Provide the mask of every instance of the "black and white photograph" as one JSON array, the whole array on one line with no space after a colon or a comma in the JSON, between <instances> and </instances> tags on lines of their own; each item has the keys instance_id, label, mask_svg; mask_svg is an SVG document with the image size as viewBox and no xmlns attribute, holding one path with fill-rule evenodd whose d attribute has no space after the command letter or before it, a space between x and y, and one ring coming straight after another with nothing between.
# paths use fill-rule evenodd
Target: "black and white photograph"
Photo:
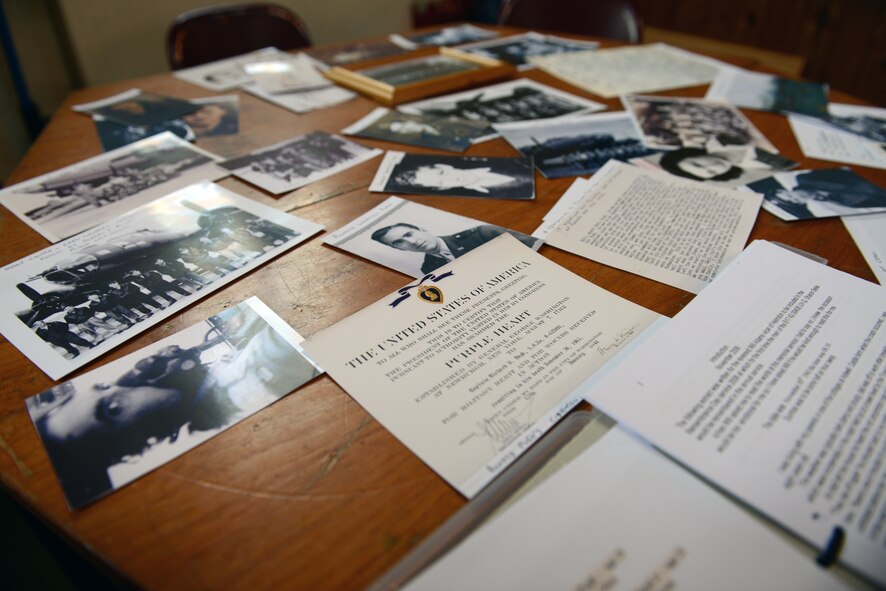
<instances>
[{"instance_id":1,"label":"black and white photograph","mask_svg":"<svg viewBox=\"0 0 886 591\"><path fill-rule=\"evenodd\" d=\"M735 188L771 176L776 173L796 168L799 163L756 147L735 147L710 150L703 148L680 148L631 160L630 163L650 170L664 171L676 176L713 185Z\"/></svg>"},{"instance_id":2,"label":"black and white photograph","mask_svg":"<svg viewBox=\"0 0 886 591\"><path fill-rule=\"evenodd\" d=\"M274 194L278 194L293 190L356 165L381 154L381 150L369 148L332 134L315 131L248 154L222 162L221 166L229 170L236 176Z\"/></svg>"},{"instance_id":3,"label":"black and white photograph","mask_svg":"<svg viewBox=\"0 0 886 591\"><path fill-rule=\"evenodd\" d=\"M408 50L412 50L425 46L453 46L497 37L499 33L469 24L446 27L427 33L419 33L408 35L393 34L388 38L395 44Z\"/></svg>"},{"instance_id":4,"label":"black and white photograph","mask_svg":"<svg viewBox=\"0 0 886 591\"><path fill-rule=\"evenodd\" d=\"M458 93L401 105L398 109L409 114L423 114L441 117L452 117L489 123L502 123L571 116L604 110L606 106L600 103L561 91L529 79L520 79Z\"/></svg>"},{"instance_id":5,"label":"black and white photograph","mask_svg":"<svg viewBox=\"0 0 886 591\"><path fill-rule=\"evenodd\" d=\"M356 42L329 48L307 49L305 54L323 66L327 67L342 66L354 63L405 54L407 50L390 42Z\"/></svg>"},{"instance_id":6,"label":"black and white photograph","mask_svg":"<svg viewBox=\"0 0 886 591\"><path fill-rule=\"evenodd\" d=\"M370 186L370 191L397 194L406 194L475 197L491 199L522 200L535 199L533 162L531 158L505 158L491 157L445 156L426 154L411 154L390 150L385 156Z\"/></svg>"},{"instance_id":7,"label":"black and white photograph","mask_svg":"<svg viewBox=\"0 0 886 591\"><path fill-rule=\"evenodd\" d=\"M214 184L205 181L185 188L0 269L0 300L5 304L0 316L0 332L51 378L56 380L313 235L321 229L319 225L260 204Z\"/></svg>"},{"instance_id":8,"label":"black and white photograph","mask_svg":"<svg viewBox=\"0 0 886 591\"><path fill-rule=\"evenodd\" d=\"M788 221L886 212L886 190L875 185L847 168L833 168L827 169L805 170L776 174L768 178L748 184L748 188L764 196L763 208L781 219Z\"/></svg>"},{"instance_id":9,"label":"black and white photograph","mask_svg":"<svg viewBox=\"0 0 886 591\"><path fill-rule=\"evenodd\" d=\"M255 296L157 342L99 368L26 399L27 410L46 449L70 507L76 510L118 489L179 456L276 401L321 373L300 349L301 336Z\"/></svg>"},{"instance_id":10,"label":"black and white photograph","mask_svg":"<svg viewBox=\"0 0 886 591\"><path fill-rule=\"evenodd\" d=\"M789 112L815 116L827 116L828 94L828 86L821 83L788 79L772 75L746 71L736 68L723 68L710 86L705 98L709 100L730 102L740 107L759 110L779 112Z\"/></svg>"},{"instance_id":11,"label":"black and white photograph","mask_svg":"<svg viewBox=\"0 0 886 591\"><path fill-rule=\"evenodd\" d=\"M111 120L99 115L93 115L92 118L103 149L106 152L134 143L141 140L167 131L187 141L194 141L197 137L193 129L182 119L174 119L162 122L158 124L145 127L124 124Z\"/></svg>"},{"instance_id":12,"label":"black and white photograph","mask_svg":"<svg viewBox=\"0 0 886 591\"><path fill-rule=\"evenodd\" d=\"M828 114L817 118L818 120L845 132L851 133L865 139L882 144L886 144L886 109L868 106L831 103L828 107Z\"/></svg>"},{"instance_id":13,"label":"black and white photograph","mask_svg":"<svg viewBox=\"0 0 886 591\"><path fill-rule=\"evenodd\" d=\"M342 131L344 134L398 143L457 152L463 152L472 142L496 133L487 123L461 119L409 114L378 107L368 115Z\"/></svg>"},{"instance_id":14,"label":"black and white photograph","mask_svg":"<svg viewBox=\"0 0 886 591\"><path fill-rule=\"evenodd\" d=\"M545 35L535 32L527 33L457 46L459 50L507 62L517 66L521 70L530 69L536 66L528 62L529 57L571 52L593 50L599 47L599 43L595 42L574 40L550 35Z\"/></svg>"},{"instance_id":15,"label":"black and white photograph","mask_svg":"<svg viewBox=\"0 0 886 591\"><path fill-rule=\"evenodd\" d=\"M545 120L519 123L499 124L493 126L512 146L525 156L532 157L536 167L546 178L557 178L592 174L612 159L624 161L658 152L644 145L630 116L622 112L589 115L558 120Z\"/></svg>"},{"instance_id":16,"label":"black and white photograph","mask_svg":"<svg viewBox=\"0 0 886 591\"><path fill-rule=\"evenodd\" d=\"M504 233L509 233L533 250L537 250L543 243L540 239L505 228L447 212L396 197L390 197L373 209L325 238L325 243L393 269L409 276L419 278L427 274Z\"/></svg>"},{"instance_id":17,"label":"black and white photograph","mask_svg":"<svg viewBox=\"0 0 886 591\"><path fill-rule=\"evenodd\" d=\"M197 138L228 135L233 135L239 133L239 95L223 95L218 96L194 99L190 101L199 107L193 112L183 116L183 120L193 131Z\"/></svg>"},{"instance_id":18,"label":"black and white photograph","mask_svg":"<svg viewBox=\"0 0 886 591\"><path fill-rule=\"evenodd\" d=\"M123 124L146 127L156 125L162 122L174 119L179 119L184 115L196 110L197 106L189 101L167 96L144 92L138 89L133 89L98 101L71 106L74 111L102 116L109 120Z\"/></svg>"},{"instance_id":19,"label":"black and white photograph","mask_svg":"<svg viewBox=\"0 0 886 591\"><path fill-rule=\"evenodd\" d=\"M252 81L252 77L246 73L244 66L257 62L278 60L292 55L271 47L193 67L180 69L173 72L173 76L212 91L219 92L231 90Z\"/></svg>"},{"instance_id":20,"label":"black and white photograph","mask_svg":"<svg viewBox=\"0 0 886 591\"><path fill-rule=\"evenodd\" d=\"M479 64L445 55L432 55L359 70L355 73L395 87L424 81L434 78L482 68Z\"/></svg>"},{"instance_id":21,"label":"black and white photograph","mask_svg":"<svg viewBox=\"0 0 886 591\"><path fill-rule=\"evenodd\" d=\"M231 174L217 163L222 158L196 147L167 131L81 162L12 186L0 191L0 203L38 232L52 242L67 238L180 188L202 180L216 180Z\"/></svg>"},{"instance_id":22,"label":"black and white photograph","mask_svg":"<svg viewBox=\"0 0 886 591\"><path fill-rule=\"evenodd\" d=\"M778 151L748 119L734 105L691 98L629 95L621 97L625 110L632 115L642 134L644 143L649 147L660 149L675 149L681 147L711 148L716 143L724 147L739 146L758 146L770 152Z\"/></svg>"}]
</instances>

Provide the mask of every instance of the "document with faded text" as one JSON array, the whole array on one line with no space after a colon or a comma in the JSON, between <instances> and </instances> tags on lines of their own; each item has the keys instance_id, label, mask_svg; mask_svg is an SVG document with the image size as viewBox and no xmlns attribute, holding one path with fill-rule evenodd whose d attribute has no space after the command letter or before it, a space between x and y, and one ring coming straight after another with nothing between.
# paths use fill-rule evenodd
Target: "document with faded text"
<instances>
[{"instance_id":1,"label":"document with faded text","mask_svg":"<svg viewBox=\"0 0 886 591\"><path fill-rule=\"evenodd\" d=\"M604 290L543 257L506 233L311 337L304 348L361 405L433 469L468 498L475 495L581 399L579 386L659 316Z\"/></svg>"}]
</instances>

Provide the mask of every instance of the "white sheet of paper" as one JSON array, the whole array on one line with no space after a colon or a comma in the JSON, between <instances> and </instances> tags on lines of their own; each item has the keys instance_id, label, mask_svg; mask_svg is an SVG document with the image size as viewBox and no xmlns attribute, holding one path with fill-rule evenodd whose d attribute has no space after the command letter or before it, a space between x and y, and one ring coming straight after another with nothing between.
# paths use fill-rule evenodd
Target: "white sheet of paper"
<instances>
[{"instance_id":1,"label":"white sheet of paper","mask_svg":"<svg viewBox=\"0 0 886 591\"><path fill-rule=\"evenodd\" d=\"M581 396L579 386L658 315L601 289L552 262L505 234L470 252L431 274L309 338L303 348L359 403L435 471L466 496L472 497L554 424ZM420 291L430 285L440 291Z\"/></svg>"},{"instance_id":2,"label":"white sheet of paper","mask_svg":"<svg viewBox=\"0 0 886 591\"><path fill-rule=\"evenodd\" d=\"M589 181L581 180L563 196L573 204L570 209L556 207L558 216L548 214L544 224L532 235L544 239L546 243L581 256L695 293L699 292L741 251L754 224L762 198L759 194L709 186L610 160Z\"/></svg>"},{"instance_id":3,"label":"white sheet of paper","mask_svg":"<svg viewBox=\"0 0 886 591\"><path fill-rule=\"evenodd\" d=\"M661 43L647 45L633 46L532 57L528 61L547 72L581 88L605 98L613 98L623 94L658 91L706 84L712 81L723 67L729 67L722 62Z\"/></svg>"},{"instance_id":4,"label":"white sheet of paper","mask_svg":"<svg viewBox=\"0 0 886 591\"><path fill-rule=\"evenodd\" d=\"M218 92L233 89L251 81L252 77L246 73L244 66L248 64L291 57L291 55L272 47L268 47L245 54L175 71L173 76L210 90Z\"/></svg>"},{"instance_id":5,"label":"white sheet of paper","mask_svg":"<svg viewBox=\"0 0 886 591\"><path fill-rule=\"evenodd\" d=\"M813 118L799 115L789 115L788 120L805 157L883 169L886 169L886 149L880 144L849 132L838 129ZM886 109L853 105L831 103L828 108L831 114L837 116L867 115L886 120Z\"/></svg>"},{"instance_id":6,"label":"white sheet of paper","mask_svg":"<svg viewBox=\"0 0 886 591\"><path fill-rule=\"evenodd\" d=\"M696 589L736 590L758 589L831 590L843 587L833 574L822 569L705 484L616 426L564 467L405 586L408 591L463 589L510 590L567 589L577 590Z\"/></svg>"},{"instance_id":7,"label":"white sheet of paper","mask_svg":"<svg viewBox=\"0 0 886 591\"><path fill-rule=\"evenodd\" d=\"M873 214L860 216L849 216L841 218L845 226L881 285L886 285L886 214Z\"/></svg>"},{"instance_id":8,"label":"white sheet of paper","mask_svg":"<svg viewBox=\"0 0 886 591\"><path fill-rule=\"evenodd\" d=\"M836 525L846 531L840 561L881 585L886 584L886 460L886 289L812 261L768 242L756 241L707 288L631 356L587 392L586 399L682 463L732 493L815 546L823 549Z\"/></svg>"}]
</instances>

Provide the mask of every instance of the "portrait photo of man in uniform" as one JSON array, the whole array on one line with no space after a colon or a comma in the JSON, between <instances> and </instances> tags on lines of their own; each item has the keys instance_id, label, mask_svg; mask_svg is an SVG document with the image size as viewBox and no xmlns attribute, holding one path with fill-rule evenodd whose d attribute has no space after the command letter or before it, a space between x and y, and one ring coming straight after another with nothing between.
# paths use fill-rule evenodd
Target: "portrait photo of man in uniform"
<instances>
[{"instance_id":1,"label":"portrait photo of man in uniform","mask_svg":"<svg viewBox=\"0 0 886 591\"><path fill-rule=\"evenodd\" d=\"M396 197L390 197L371 211L328 236L324 242L389 267L413 277L421 277L472 251L507 232L535 251L543 244L540 239L513 230L426 206Z\"/></svg>"},{"instance_id":2,"label":"portrait photo of man in uniform","mask_svg":"<svg viewBox=\"0 0 886 591\"><path fill-rule=\"evenodd\" d=\"M419 154L407 154L400 152L388 151L370 187L370 191L391 193L478 197L514 200L531 200L535 197L533 163L532 158L505 158L446 156Z\"/></svg>"}]
</instances>

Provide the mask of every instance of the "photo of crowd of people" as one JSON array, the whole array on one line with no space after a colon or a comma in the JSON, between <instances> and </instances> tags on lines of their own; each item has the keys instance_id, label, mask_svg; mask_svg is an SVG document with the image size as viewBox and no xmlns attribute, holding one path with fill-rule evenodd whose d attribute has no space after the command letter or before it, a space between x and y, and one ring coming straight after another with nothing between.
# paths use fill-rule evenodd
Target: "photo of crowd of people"
<instances>
[{"instance_id":1,"label":"photo of crowd of people","mask_svg":"<svg viewBox=\"0 0 886 591\"><path fill-rule=\"evenodd\" d=\"M742 146L755 145L771 152L778 151L747 118L734 105L689 98L645 96L626 96L622 98L626 111L632 114L644 137L644 143L651 148L672 149L680 147L708 148L712 141L724 146Z\"/></svg>"},{"instance_id":2,"label":"photo of crowd of people","mask_svg":"<svg viewBox=\"0 0 886 591\"><path fill-rule=\"evenodd\" d=\"M209 182L190 186L99 227L33 255L22 264L0 270L0 294L10 307L0 319L4 332L34 352L32 359L52 376L52 367L61 367L69 371L247 271L320 230L318 225L255 203Z\"/></svg>"},{"instance_id":3,"label":"photo of crowd of people","mask_svg":"<svg viewBox=\"0 0 886 591\"><path fill-rule=\"evenodd\" d=\"M272 193L278 194L295 189L355 165L380 154L381 150L368 148L338 136L319 131L304 135L249 154L222 162L221 166L229 170L235 175Z\"/></svg>"},{"instance_id":4,"label":"photo of crowd of people","mask_svg":"<svg viewBox=\"0 0 886 591\"><path fill-rule=\"evenodd\" d=\"M194 146L167 131L59 170L10 187L0 192L0 202L36 230L53 242L73 235L175 190L200 180L215 180L230 174L217 164L218 157Z\"/></svg>"},{"instance_id":5,"label":"photo of crowd of people","mask_svg":"<svg viewBox=\"0 0 886 591\"><path fill-rule=\"evenodd\" d=\"M507 62L518 66L520 70L534 67L528 61L528 57L579 51L592 50L598 48L600 43L575 40L532 32L510 36L504 38L468 44L457 48L460 50Z\"/></svg>"},{"instance_id":6,"label":"photo of crowd of people","mask_svg":"<svg viewBox=\"0 0 886 591\"><path fill-rule=\"evenodd\" d=\"M604 105L544 85L530 80L521 79L454 94L401 105L398 109L406 113L423 114L441 117L453 117L490 123L501 123L560 117L588 113L605 109Z\"/></svg>"}]
</instances>

